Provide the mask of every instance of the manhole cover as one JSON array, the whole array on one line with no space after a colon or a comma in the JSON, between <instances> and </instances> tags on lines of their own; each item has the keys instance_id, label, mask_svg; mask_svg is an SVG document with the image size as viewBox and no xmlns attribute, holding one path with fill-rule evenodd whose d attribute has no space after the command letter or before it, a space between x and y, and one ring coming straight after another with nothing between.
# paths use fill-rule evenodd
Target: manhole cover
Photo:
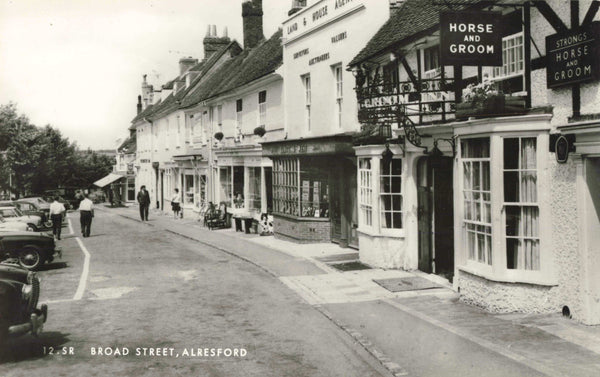
<instances>
[{"instance_id":1,"label":"manhole cover","mask_svg":"<svg viewBox=\"0 0 600 377\"><path fill-rule=\"evenodd\" d=\"M418 290L422 290L436 288L440 288L443 287L426 279L419 277L414 277L396 278L388 279L372 280L381 286L386 289L392 292L397 292Z\"/></svg>"},{"instance_id":2,"label":"manhole cover","mask_svg":"<svg viewBox=\"0 0 600 377\"><path fill-rule=\"evenodd\" d=\"M328 264L331 266L341 271L347 271L362 270L371 269L369 266L365 265L358 261L351 261L353 262L338 263L334 263Z\"/></svg>"}]
</instances>

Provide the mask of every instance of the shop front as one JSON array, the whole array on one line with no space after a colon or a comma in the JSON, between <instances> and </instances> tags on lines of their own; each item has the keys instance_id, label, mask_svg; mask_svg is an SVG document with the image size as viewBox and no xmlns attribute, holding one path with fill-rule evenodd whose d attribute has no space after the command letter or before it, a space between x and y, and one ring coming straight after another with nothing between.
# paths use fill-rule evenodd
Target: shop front
<instances>
[{"instance_id":1,"label":"shop front","mask_svg":"<svg viewBox=\"0 0 600 377\"><path fill-rule=\"evenodd\" d=\"M202 207L207 204L209 195L208 188L208 179L209 169L208 162L202 153L173 156L173 160L176 161L178 168L177 186L180 191L182 214L184 218L192 218L197 217Z\"/></svg>"},{"instance_id":2,"label":"shop front","mask_svg":"<svg viewBox=\"0 0 600 377\"><path fill-rule=\"evenodd\" d=\"M274 232L276 237L302 243L325 242L335 242L344 247L358 247L358 239L357 228L358 224L356 170L356 161L352 147L352 140L349 134L295 140L263 143L263 155L270 157L273 162L273 200Z\"/></svg>"},{"instance_id":3,"label":"shop front","mask_svg":"<svg viewBox=\"0 0 600 377\"><path fill-rule=\"evenodd\" d=\"M227 211L234 216L259 219L262 213L271 213L273 206L272 181L272 161L262 155L262 151L259 145L245 145L236 147L224 148L216 150L217 163L214 173L216 185L215 204L223 204L227 206Z\"/></svg>"}]
</instances>

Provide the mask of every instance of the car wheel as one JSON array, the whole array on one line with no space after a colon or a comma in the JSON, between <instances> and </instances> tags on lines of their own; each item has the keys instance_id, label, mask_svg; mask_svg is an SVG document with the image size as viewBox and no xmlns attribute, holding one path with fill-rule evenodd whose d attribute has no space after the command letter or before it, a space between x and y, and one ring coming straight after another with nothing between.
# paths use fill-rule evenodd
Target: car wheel
<instances>
[{"instance_id":1,"label":"car wheel","mask_svg":"<svg viewBox=\"0 0 600 377\"><path fill-rule=\"evenodd\" d=\"M26 246L19 252L18 259L20 265L25 268L29 270L34 270L38 268L43 263L43 259L42 254L39 249L35 246Z\"/></svg>"},{"instance_id":2,"label":"car wheel","mask_svg":"<svg viewBox=\"0 0 600 377\"><path fill-rule=\"evenodd\" d=\"M38 227L32 223L28 223L27 225L33 229L33 231L37 232L38 231L39 231Z\"/></svg>"},{"instance_id":3,"label":"car wheel","mask_svg":"<svg viewBox=\"0 0 600 377\"><path fill-rule=\"evenodd\" d=\"M48 221L44 222L44 227L48 228L52 228L53 224L52 220L46 220Z\"/></svg>"}]
</instances>

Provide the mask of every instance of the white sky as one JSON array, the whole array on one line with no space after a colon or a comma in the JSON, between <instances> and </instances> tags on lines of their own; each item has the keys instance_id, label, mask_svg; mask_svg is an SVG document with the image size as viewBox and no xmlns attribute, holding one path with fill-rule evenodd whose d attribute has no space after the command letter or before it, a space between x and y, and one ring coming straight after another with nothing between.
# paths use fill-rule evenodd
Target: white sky
<instances>
[{"instance_id":1,"label":"white sky","mask_svg":"<svg viewBox=\"0 0 600 377\"><path fill-rule=\"evenodd\" d=\"M115 148L115 139L126 137L131 119L135 116L137 97L140 93L142 75L146 73L155 86L160 86L178 74L178 62L181 57L190 56L201 58L203 54L202 42L209 24L216 24L219 36L226 25L230 37L243 44L241 9L241 0L0 0L0 104L17 103L18 111L27 115L36 126L52 125L82 148L102 149ZM265 37L272 35L284 20L291 5L291 0L263 0Z\"/></svg>"}]
</instances>

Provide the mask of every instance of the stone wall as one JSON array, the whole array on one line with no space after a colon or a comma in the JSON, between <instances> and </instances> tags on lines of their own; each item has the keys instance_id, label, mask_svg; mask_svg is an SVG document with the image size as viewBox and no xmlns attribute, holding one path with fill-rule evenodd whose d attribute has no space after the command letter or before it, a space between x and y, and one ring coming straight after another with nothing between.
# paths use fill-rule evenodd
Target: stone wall
<instances>
[{"instance_id":1,"label":"stone wall","mask_svg":"<svg viewBox=\"0 0 600 377\"><path fill-rule=\"evenodd\" d=\"M458 284L460 287L460 300L468 304L477 306L494 313L508 313L512 312L535 313L543 313L558 312L561 308L557 293L558 287L541 286L530 284L516 283L496 282L479 277L460 270L458 277Z\"/></svg>"}]
</instances>

